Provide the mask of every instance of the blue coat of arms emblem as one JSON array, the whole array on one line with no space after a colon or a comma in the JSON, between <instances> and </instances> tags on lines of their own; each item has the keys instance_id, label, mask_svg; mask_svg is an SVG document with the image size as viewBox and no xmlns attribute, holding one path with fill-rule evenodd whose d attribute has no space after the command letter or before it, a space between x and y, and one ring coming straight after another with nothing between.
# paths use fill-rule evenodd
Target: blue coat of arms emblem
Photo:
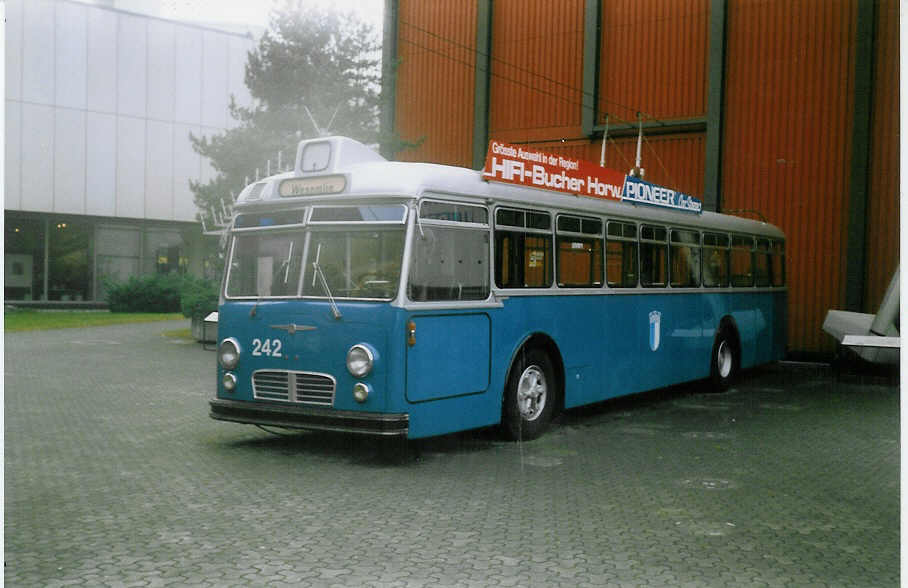
<instances>
[{"instance_id":1,"label":"blue coat of arms emblem","mask_svg":"<svg viewBox=\"0 0 908 588\"><path fill-rule=\"evenodd\" d=\"M655 351L659 348L661 336L661 312L653 310L649 314L649 346L652 351Z\"/></svg>"}]
</instances>

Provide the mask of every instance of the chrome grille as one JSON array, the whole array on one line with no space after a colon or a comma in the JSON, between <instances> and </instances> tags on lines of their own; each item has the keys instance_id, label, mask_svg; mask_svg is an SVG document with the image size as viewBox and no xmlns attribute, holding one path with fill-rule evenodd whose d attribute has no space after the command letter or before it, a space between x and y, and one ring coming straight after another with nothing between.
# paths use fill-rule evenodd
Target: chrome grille
<instances>
[{"instance_id":1,"label":"chrome grille","mask_svg":"<svg viewBox=\"0 0 908 588\"><path fill-rule=\"evenodd\" d=\"M255 398L270 400L290 400L289 395L289 388L290 372L266 371L258 371L253 374L253 386Z\"/></svg>"},{"instance_id":2,"label":"chrome grille","mask_svg":"<svg viewBox=\"0 0 908 588\"><path fill-rule=\"evenodd\" d=\"M324 374L305 372L300 372L268 370L254 372L252 379L253 385L253 394L256 399L286 401L327 406L332 406L336 387L334 378Z\"/></svg>"},{"instance_id":3,"label":"chrome grille","mask_svg":"<svg viewBox=\"0 0 908 588\"><path fill-rule=\"evenodd\" d=\"M295 374L295 401L300 402L325 405L329 406L333 405L335 386L334 380L326 376L320 374L304 373L300 372Z\"/></svg>"}]
</instances>

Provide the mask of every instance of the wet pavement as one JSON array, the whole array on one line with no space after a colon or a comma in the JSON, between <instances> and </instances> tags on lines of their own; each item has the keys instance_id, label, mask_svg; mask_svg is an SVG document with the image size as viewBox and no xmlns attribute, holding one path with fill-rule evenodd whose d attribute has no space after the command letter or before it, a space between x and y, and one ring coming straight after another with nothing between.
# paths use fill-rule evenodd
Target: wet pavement
<instances>
[{"instance_id":1,"label":"wet pavement","mask_svg":"<svg viewBox=\"0 0 908 588\"><path fill-rule=\"evenodd\" d=\"M276 435L252 427L209 420L207 402L215 381L214 354L194 343L162 335L165 330L188 326L179 322L5 334L5 581L8 586L854 586L898 586L899 577L899 384L890 376L784 364L749 372L726 394L707 394L703 382L675 387L568 412L541 439L528 443L508 443L488 429L404 444L350 436L306 432Z\"/></svg>"}]
</instances>

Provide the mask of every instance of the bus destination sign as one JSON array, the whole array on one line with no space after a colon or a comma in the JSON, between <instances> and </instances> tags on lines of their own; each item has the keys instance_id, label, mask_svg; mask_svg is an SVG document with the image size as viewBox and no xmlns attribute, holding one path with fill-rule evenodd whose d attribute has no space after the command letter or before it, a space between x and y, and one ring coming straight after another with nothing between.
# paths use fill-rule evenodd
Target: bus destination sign
<instances>
[{"instance_id":1,"label":"bus destination sign","mask_svg":"<svg viewBox=\"0 0 908 588\"><path fill-rule=\"evenodd\" d=\"M485 166L482 172L483 180L501 182L617 201L663 207L698 214L702 212L702 202L696 198L587 161L539 151L492 140L489 145Z\"/></svg>"},{"instance_id":2,"label":"bus destination sign","mask_svg":"<svg viewBox=\"0 0 908 588\"><path fill-rule=\"evenodd\" d=\"M342 175L330 175L328 176L323 176L303 178L293 178L282 181L279 188L279 195L282 197L295 197L324 194L335 194L343 192L346 187L346 178Z\"/></svg>"}]
</instances>

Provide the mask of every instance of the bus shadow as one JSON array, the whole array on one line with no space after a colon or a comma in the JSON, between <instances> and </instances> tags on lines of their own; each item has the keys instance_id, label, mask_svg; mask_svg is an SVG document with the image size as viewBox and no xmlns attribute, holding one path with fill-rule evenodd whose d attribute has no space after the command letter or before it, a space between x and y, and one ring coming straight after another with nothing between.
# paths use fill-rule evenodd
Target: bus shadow
<instances>
[{"instance_id":1,"label":"bus shadow","mask_svg":"<svg viewBox=\"0 0 908 588\"><path fill-rule=\"evenodd\" d=\"M381 468L388 467L411 467L437 456L454 456L498 450L516 445L503 437L498 427L488 427L423 439L381 438L343 433L317 431L265 429L259 437L239 439L228 443L229 447L276 456L303 456L334 461L343 461L360 466ZM665 409L668 404L691 398L709 398L722 399L725 395L710 392L709 382L701 380L612 399L563 411L557 416L548 432L536 441L544 441L549 437L568 430L601 426L606 423L632 416L642 416ZM727 394L734 394L738 391L733 387Z\"/></svg>"},{"instance_id":2,"label":"bus shadow","mask_svg":"<svg viewBox=\"0 0 908 588\"><path fill-rule=\"evenodd\" d=\"M556 420L556 426L573 427L589 427L601 425L605 421L609 421L630 416L643 415L651 411L661 410L668 404L688 398L706 396L715 397L721 395L709 392L709 382L700 380L610 399L592 404L569 409L562 412Z\"/></svg>"},{"instance_id":3,"label":"bus shadow","mask_svg":"<svg viewBox=\"0 0 908 588\"><path fill-rule=\"evenodd\" d=\"M430 456L447 454L452 455L487 451L497 445L507 445L495 427L449 434L426 439L382 438L331 432L295 430L282 431L273 429L263 432L261 436L230 441L225 446L235 449L275 456L308 457L333 461L343 461L354 465L379 468L417 466Z\"/></svg>"},{"instance_id":4,"label":"bus shadow","mask_svg":"<svg viewBox=\"0 0 908 588\"><path fill-rule=\"evenodd\" d=\"M395 438L390 439L321 431L291 430L263 429L260 436L229 441L226 445L231 448L270 456L307 457L338 462L343 461L358 465L380 467L409 465L416 462L416 457L410 445L411 441Z\"/></svg>"}]
</instances>

